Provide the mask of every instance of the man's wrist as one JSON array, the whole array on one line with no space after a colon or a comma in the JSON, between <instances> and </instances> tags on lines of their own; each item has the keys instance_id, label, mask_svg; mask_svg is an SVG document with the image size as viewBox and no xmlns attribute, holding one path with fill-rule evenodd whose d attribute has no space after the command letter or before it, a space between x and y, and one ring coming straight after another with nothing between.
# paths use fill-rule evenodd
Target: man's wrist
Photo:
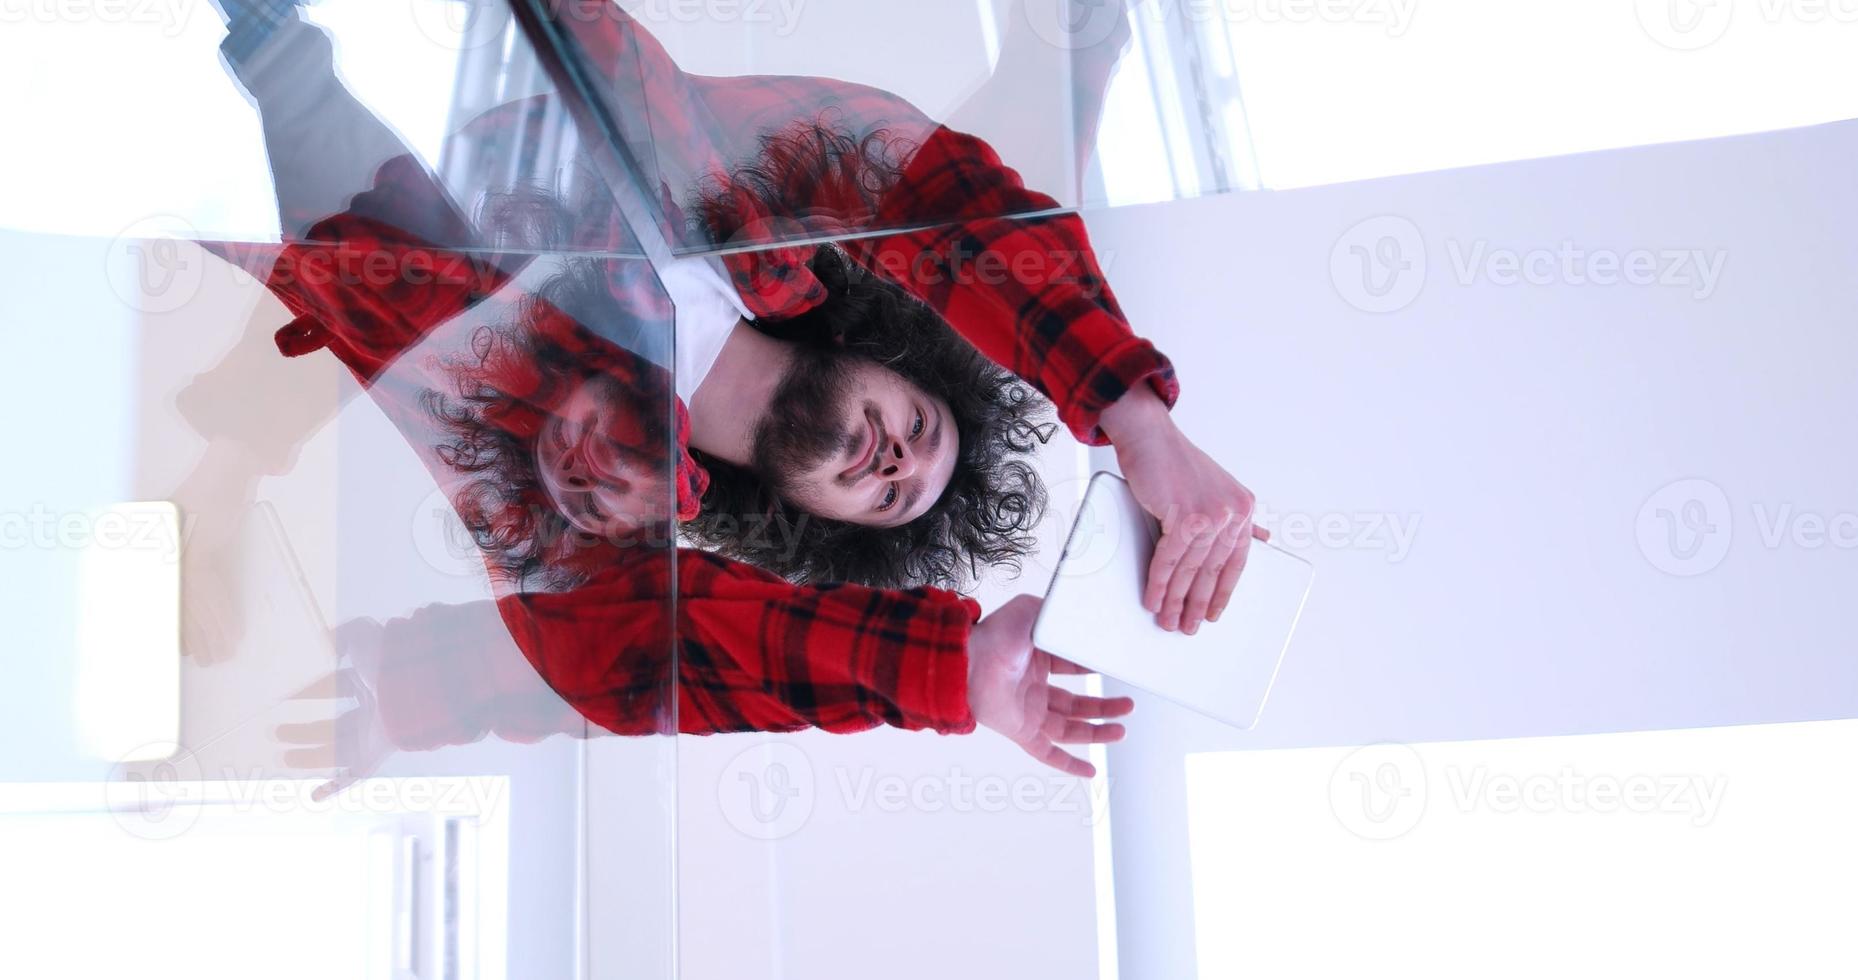
<instances>
[{"instance_id":1,"label":"man's wrist","mask_svg":"<svg viewBox=\"0 0 1858 980\"><path fill-rule=\"evenodd\" d=\"M1153 430L1155 426L1171 424L1171 417L1168 406L1145 380L1133 386L1099 415L1099 426L1113 445Z\"/></svg>"}]
</instances>

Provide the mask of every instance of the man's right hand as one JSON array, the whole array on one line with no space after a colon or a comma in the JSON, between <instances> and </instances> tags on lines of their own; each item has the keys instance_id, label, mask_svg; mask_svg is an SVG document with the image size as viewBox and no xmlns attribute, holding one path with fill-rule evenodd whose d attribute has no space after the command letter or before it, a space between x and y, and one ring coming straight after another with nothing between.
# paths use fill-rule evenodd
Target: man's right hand
<instances>
[{"instance_id":1,"label":"man's right hand","mask_svg":"<svg viewBox=\"0 0 1858 980\"><path fill-rule=\"evenodd\" d=\"M1043 600L1031 595L1019 595L974 625L969 638L969 705L976 722L1007 737L1039 761L1067 773L1086 778L1096 775L1093 765L1059 747L1061 743L1106 743L1120 740L1126 732L1120 723L1093 723L1093 719L1124 717L1134 709L1132 698L1101 698L1078 695L1050 683L1051 674L1087 674L1084 669L1038 649L1032 644L1032 629Z\"/></svg>"}]
</instances>

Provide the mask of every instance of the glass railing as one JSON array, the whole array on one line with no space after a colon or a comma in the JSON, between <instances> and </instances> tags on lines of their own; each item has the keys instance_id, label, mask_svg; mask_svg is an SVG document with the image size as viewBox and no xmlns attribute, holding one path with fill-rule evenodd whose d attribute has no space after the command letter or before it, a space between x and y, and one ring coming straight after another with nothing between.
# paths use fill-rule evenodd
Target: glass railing
<instances>
[{"instance_id":1,"label":"glass railing","mask_svg":"<svg viewBox=\"0 0 1858 980\"><path fill-rule=\"evenodd\" d=\"M183 6L174 25L73 17L6 26L7 48L38 47L78 88L47 79L54 116L7 111L12 138L60 147L64 168L28 164L0 195L0 257L11 269L0 353L29 369L3 395L16 455L0 476L0 607L16 636L0 701L0 831L10 872L0 906L33 904L46 925L0 957L7 975L129 975L164 960L215 976L257 970L255 957L291 955L305 976L573 976L587 968L595 880L623 874L626 911L601 925L599 951L626 976L669 977L674 956L675 680L671 595L676 515L695 501L671 370L673 308L604 174L583 164L579 133L519 40L468 49L438 2L371 17L364 5L335 3L225 27L213 5ZM119 944L81 938L98 927L128 930Z\"/></svg>"}]
</instances>

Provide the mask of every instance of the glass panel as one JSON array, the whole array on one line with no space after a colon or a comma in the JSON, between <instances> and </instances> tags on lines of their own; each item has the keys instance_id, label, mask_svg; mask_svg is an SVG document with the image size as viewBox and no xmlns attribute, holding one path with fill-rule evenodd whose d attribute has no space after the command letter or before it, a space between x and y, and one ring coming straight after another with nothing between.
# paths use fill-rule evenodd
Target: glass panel
<instances>
[{"instance_id":1,"label":"glass panel","mask_svg":"<svg viewBox=\"0 0 1858 980\"><path fill-rule=\"evenodd\" d=\"M1218 19L1132 16L1122 4L1064 0L984 0L954 7L881 0L707 4L570 0L517 0L506 14L536 45L557 88L589 127L610 134L615 163L641 174L662 228L679 252L740 250L775 243L813 242L942 225L1191 196L1257 186L1245 119L1224 34L1210 47L1201 32L1224 30ZM493 23L500 5L473 6L479 44L515 33Z\"/></svg>"},{"instance_id":2,"label":"glass panel","mask_svg":"<svg viewBox=\"0 0 1858 980\"><path fill-rule=\"evenodd\" d=\"M44 168L7 183L0 212L0 259L16 274L3 302L5 330L0 355L35 368L0 396L22 457L0 471L0 608L20 639L0 695L0 806L9 840L44 857L0 886L0 904L109 927L134 904L150 938L137 955L181 958L202 942L200 905L149 893L98 911L69 883L72 853L107 851L159 883L175 866L154 849L183 838L194 887L294 921L319 962L345 975L572 976L586 968L591 856L625 873L636 913L603 923L602 946L638 977L671 976L676 663L671 638L674 520L695 501L671 370L672 300L628 227L626 194L585 165L573 122L546 103L547 85L514 37L498 48L460 45L440 3L373 18L342 2L275 16L226 0L231 34L202 14L167 36L134 23L51 21L23 25L51 48L91 38L158 78L169 65L201 96L155 99L97 84L9 133L51 144L96 102L107 109L64 177ZM276 850L328 862L302 889L250 887L251 870ZM151 173L89 195L81 174L131 157L163 159ZM588 771L596 754L626 784L595 799ZM453 39L444 57L404 43L409 31ZM139 103L169 129L111 123ZM118 71L87 51L70 73ZM0 974L72 972L5 962Z\"/></svg>"}]
</instances>

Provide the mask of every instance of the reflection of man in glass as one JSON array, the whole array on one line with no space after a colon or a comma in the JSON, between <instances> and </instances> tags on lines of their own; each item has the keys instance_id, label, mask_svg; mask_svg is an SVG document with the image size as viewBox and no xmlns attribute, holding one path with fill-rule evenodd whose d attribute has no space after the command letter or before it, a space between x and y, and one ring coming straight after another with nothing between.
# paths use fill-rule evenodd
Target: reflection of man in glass
<instances>
[{"instance_id":1,"label":"reflection of man in glass","mask_svg":"<svg viewBox=\"0 0 1858 980\"><path fill-rule=\"evenodd\" d=\"M1066 772L1090 771L1056 743L1114 740L1128 702L1077 697L1046 682L1057 663L1029 646L1036 600L1025 596L977 623L974 603L938 586L959 584L975 564L1016 558L1042 495L1020 456L1038 437L1025 390L981 355L1034 382L1080 439L1113 445L1138 497L1165 522L1147 598L1171 629L1219 613L1251 540L1250 495L1171 426L1166 409L1177 391L1169 362L1131 332L1106 289L1075 215L999 218L1050 209L979 141L933 124L887 93L818 79L703 79L685 75L617 8L574 27L594 64L646 83L641 93L616 80L612 98L679 124L653 142L672 209L709 239L780 246L731 255L726 273L702 258L663 260L653 276L637 261L563 257L565 253L628 247L622 188L589 192L569 203L517 190L491 198L478 224L465 220L430 174L334 80L327 39L293 15L229 7L232 32L222 50L262 111L287 239L267 281L298 317L276 337L287 355L328 347L360 378L425 458L491 562L500 620L557 699L512 697L509 665L472 657L481 611L435 606L387 624L351 624L343 637L368 673L388 740L403 748L565 730L566 707L615 733L664 731L672 696L681 731L861 729L880 723L958 733L987 724ZM481 142L518 139L550 98L542 96L493 110L468 127ZM759 554L720 522L767 517L791 537L787 557ZM1015 273L1001 282L952 273L943 260L963 248L1000 253ZM637 532L676 522L721 553L640 546ZM779 245L781 233L918 227L816 247ZM384 255L395 276L308 275L303 270L355 267ZM373 744L352 717L318 736ZM663 336L678 333L675 371L664 372ZM753 133L745 150L703 136ZM777 575L727 559L762 556ZM350 778L373 760L344 758Z\"/></svg>"}]
</instances>

